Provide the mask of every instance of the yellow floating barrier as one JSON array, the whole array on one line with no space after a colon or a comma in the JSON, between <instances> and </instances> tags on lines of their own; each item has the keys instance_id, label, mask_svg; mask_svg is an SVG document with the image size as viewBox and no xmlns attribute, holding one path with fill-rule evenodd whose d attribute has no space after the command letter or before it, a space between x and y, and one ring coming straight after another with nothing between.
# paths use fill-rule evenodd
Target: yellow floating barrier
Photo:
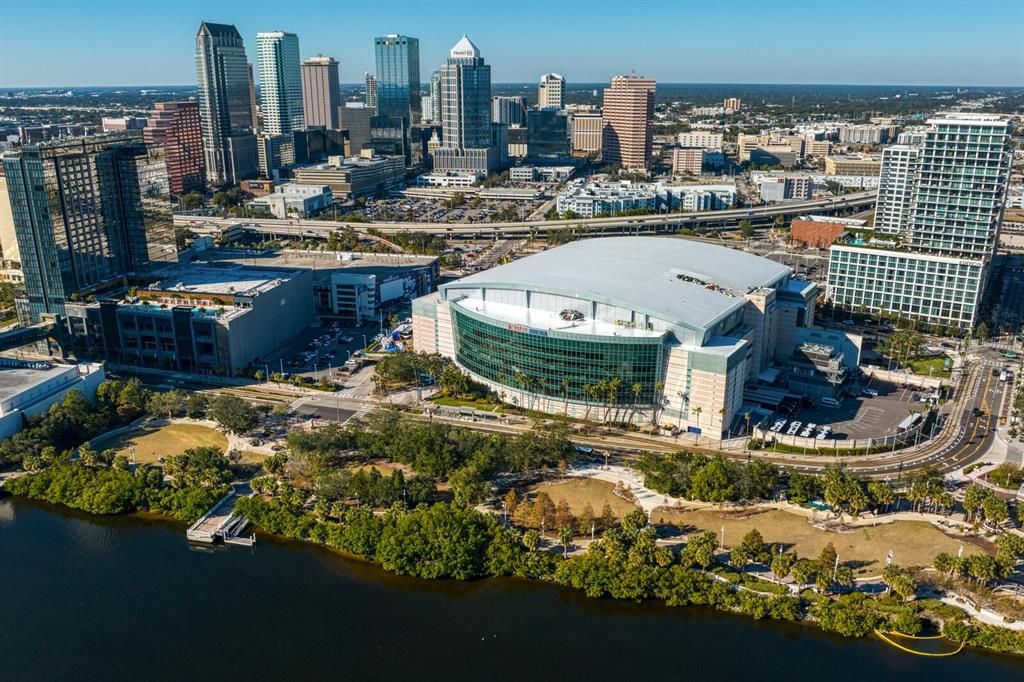
<instances>
[{"instance_id":1,"label":"yellow floating barrier","mask_svg":"<svg viewBox=\"0 0 1024 682\"><path fill-rule=\"evenodd\" d=\"M884 633L876 628L874 633L885 642L907 653L920 656L929 657L948 657L958 654L965 647L965 642L960 642L959 647L953 651L937 653L925 652L917 651L909 648L890 638L890 636L913 640L931 640L944 639L942 635L932 636L916 636L895 632Z\"/></svg>"}]
</instances>

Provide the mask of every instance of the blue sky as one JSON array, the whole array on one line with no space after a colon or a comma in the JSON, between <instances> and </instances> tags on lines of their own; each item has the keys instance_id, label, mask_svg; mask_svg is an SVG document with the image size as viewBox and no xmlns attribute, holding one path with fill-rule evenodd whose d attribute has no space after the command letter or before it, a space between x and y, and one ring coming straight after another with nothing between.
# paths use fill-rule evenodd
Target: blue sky
<instances>
[{"instance_id":1,"label":"blue sky","mask_svg":"<svg viewBox=\"0 0 1024 682\"><path fill-rule=\"evenodd\" d=\"M701 0L422 0L239 0L232 2L214 0L9 0L0 14L5 29L0 47L0 86L194 84L194 35L200 20L235 24L244 38L251 62L255 57L255 32L279 29L299 34L302 57L323 53L340 61L342 82L361 81L364 70L373 70L373 36L396 31L420 38L423 80L465 31L492 66L495 82L533 81L544 71L559 71L571 82L602 82L614 74L636 72L667 82L819 83L997 85L1024 85L1024 0Z\"/></svg>"}]
</instances>

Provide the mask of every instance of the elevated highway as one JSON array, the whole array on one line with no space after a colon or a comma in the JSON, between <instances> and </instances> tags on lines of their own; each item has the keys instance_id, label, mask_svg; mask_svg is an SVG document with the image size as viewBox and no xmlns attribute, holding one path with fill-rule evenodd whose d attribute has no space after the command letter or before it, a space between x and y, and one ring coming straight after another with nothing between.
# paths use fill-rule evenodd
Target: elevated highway
<instances>
[{"instance_id":1,"label":"elevated highway","mask_svg":"<svg viewBox=\"0 0 1024 682\"><path fill-rule=\"evenodd\" d=\"M174 215L174 227L216 227L224 229L236 226L271 236L317 237L326 238L330 232L349 227L360 233L372 228L384 235L409 231L455 237L483 238L492 237L518 237L544 233L550 230L570 230L581 235L674 233L684 229L734 228L744 218L756 225L770 224L778 215L788 218L807 213L825 214L858 212L874 206L877 191L866 191L832 198L718 211L572 219L568 220L529 220L522 222L478 223L380 222L341 222L306 219L223 218L183 215Z\"/></svg>"}]
</instances>

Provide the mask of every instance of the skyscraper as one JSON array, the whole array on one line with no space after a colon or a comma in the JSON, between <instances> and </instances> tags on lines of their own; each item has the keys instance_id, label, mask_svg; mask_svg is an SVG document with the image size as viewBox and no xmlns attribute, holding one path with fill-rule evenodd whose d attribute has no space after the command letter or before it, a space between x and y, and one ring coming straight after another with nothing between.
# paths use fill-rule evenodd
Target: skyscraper
<instances>
[{"instance_id":1,"label":"skyscraper","mask_svg":"<svg viewBox=\"0 0 1024 682\"><path fill-rule=\"evenodd\" d=\"M376 110L377 106L377 80L376 76L368 72L364 72L365 89L364 102L366 107Z\"/></svg>"},{"instance_id":2,"label":"skyscraper","mask_svg":"<svg viewBox=\"0 0 1024 682\"><path fill-rule=\"evenodd\" d=\"M252 113L252 132L257 133L260 129L260 124L259 119L260 115L258 101L256 95L255 81L252 62L247 64L249 95L250 106Z\"/></svg>"},{"instance_id":3,"label":"skyscraper","mask_svg":"<svg viewBox=\"0 0 1024 682\"><path fill-rule=\"evenodd\" d=\"M296 34L279 31L257 33L257 48L260 71L260 95L263 124L263 132L268 135L288 134L303 127L304 121L298 38Z\"/></svg>"},{"instance_id":4,"label":"skyscraper","mask_svg":"<svg viewBox=\"0 0 1024 682\"><path fill-rule=\"evenodd\" d=\"M381 116L392 116L405 118L410 124L419 121L420 113L419 42L417 38L395 34L390 34L375 38L377 114Z\"/></svg>"},{"instance_id":5,"label":"skyscraper","mask_svg":"<svg viewBox=\"0 0 1024 682\"><path fill-rule=\"evenodd\" d=\"M910 248L943 255L991 258L995 251L1008 187L1011 152L1009 142L1013 124L1007 117L989 114L950 113L928 120L931 127L924 139L915 191L914 209L909 241Z\"/></svg>"},{"instance_id":6,"label":"skyscraper","mask_svg":"<svg viewBox=\"0 0 1024 682\"><path fill-rule=\"evenodd\" d=\"M4 155L3 164L11 199L14 226L25 278L26 302L19 306L19 319L24 325L38 322L43 314L63 315L65 302L73 293L85 297L95 287L131 272L145 269L149 263L147 232L165 230L170 223L169 205L165 197L150 196L152 186L166 185L166 179L149 176L154 170L147 147L138 140L83 138L76 140L26 147L19 153Z\"/></svg>"},{"instance_id":7,"label":"skyscraper","mask_svg":"<svg viewBox=\"0 0 1024 682\"><path fill-rule=\"evenodd\" d=\"M339 88L339 71L338 64L332 57L316 56L305 60L302 64L302 94L304 113L304 122L306 126L323 126L329 129L335 130L340 128L338 121L338 109L341 104Z\"/></svg>"},{"instance_id":8,"label":"skyscraper","mask_svg":"<svg viewBox=\"0 0 1024 682\"><path fill-rule=\"evenodd\" d=\"M527 120L527 144L529 156L558 157L568 156L570 151L570 137L568 125L568 115L563 111L551 108L528 111Z\"/></svg>"},{"instance_id":9,"label":"skyscraper","mask_svg":"<svg viewBox=\"0 0 1024 682\"><path fill-rule=\"evenodd\" d=\"M921 147L897 145L882 163L879 196L882 223L871 245L848 243L831 245L827 297L839 305L880 313L884 311L916 319L936 327L970 328L977 322L999 236L1011 164L1011 117L996 114L951 112L931 118ZM908 205L907 194L914 196Z\"/></svg>"},{"instance_id":10,"label":"skyscraper","mask_svg":"<svg viewBox=\"0 0 1024 682\"><path fill-rule=\"evenodd\" d=\"M538 87L538 108L553 108L560 109L564 107L564 102L565 80L560 74L554 73L548 73L541 76L540 83Z\"/></svg>"},{"instance_id":11,"label":"skyscraper","mask_svg":"<svg viewBox=\"0 0 1024 682\"><path fill-rule=\"evenodd\" d=\"M430 82L430 88L431 106L430 119L433 123L440 124L442 119L441 112L441 100L440 77L440 72L435 70L431 73Z\"/></svg>"},{"instance_id":12,"label":"skyscraper","mask_svg":"<svg viewBox=\"0 0 1024 682\"><path fill-rule=\"evenodd\" d=\"M494 138L490 112L491 83L490 66L486 65L477 48L465 34L451 50L447 62L440 68L443 136L441 145L434 154L434 168L442 172L468 172L484 174L496 168L500 160Z\"/></svg>"},{"instance_id":13,"label":"skyscraper","mask_svg":"<svg viewBox=\"0 0 1024 682\"><path fill-rule=\"evenodd\" d=\"M189 191L202 189L204 182L203 149L199 110L198 104L192 100L183 102L159 102L154 104L143 132L143 141L148 145L163 146L170 193L179 196Z\"/></svg>"},{"instance_id":14,"label":"skyscraper","mask_svg":"<svg viewBox=\"0 0 1024 682\"><path fill-rule=\"evenodd\" d=\"M610 87L604 90L603 105L602 159L607 164L616 164L627 170L645 170L649 167L652 155L654 98L656 83L654 79L635 76L616 76L611 79Z\"/></svg>"},{"instance_id":15,"label":"skyscraper","mask_svg":"<svg viewBox=\"0 0 1024 682\"><path fill-rule=\"evenodd\" d=\"M891 145L883 149L879 179L878 194L874 219L874 228L877 233L897 235L905 235L911 224L913 202L919 168L921 153L920 147L911 145Z\"/></svg>"},{"instance_id":16,"label":"skyscraper","mask_svg":"<svg viewBox=\"0 0 1024 682\"><path fill-rule=\"evenodd\" d=\"M254 175L256 168L255 141L252 135L253 114L250 101L248 64L242 39L235 26L202 22L196 35L196 62L199 102L207 177L210 183L216 185L238 181Z\"/></svg>"},{"instance_id":17,"label":"skyscraper","mask_svg":"<svg viewBox=\"0 0 1024 682\"><path fill-rule=\"evenodd\" d=\"M491 118L492 122L508 125L524 125L526 117L526 105L524 96L494 96L491 100Z\"/></svg>"}]
</instances>

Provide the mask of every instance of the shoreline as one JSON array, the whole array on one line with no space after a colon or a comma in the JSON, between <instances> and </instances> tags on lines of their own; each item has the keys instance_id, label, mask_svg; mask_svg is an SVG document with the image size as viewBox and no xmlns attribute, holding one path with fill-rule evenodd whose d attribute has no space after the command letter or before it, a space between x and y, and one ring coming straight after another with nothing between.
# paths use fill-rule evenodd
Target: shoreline
<instances>
[{"instance_id":1,"label":"shoreline","mask_svg":"<svg viewBox=\"0 0 1024 682\"><path fill-rule=\"evenodd\" d=\"M580 588L558 582L553 575L541 578L524 575L484 575L465 579L453 577L430 578L409 575L386 568L378 561L307 538L294 538L267 531L252 523L272 545L294 549L312 549L324 556L358 568L359 579L385 583L393 579L407 586L411 584L472 587L491 583L515 585L519 587L553 587L586 601L655 606L672 612L684 606L700 611L741 618L749 625L796 626L813 628L815 634L846 641L867 638L874 634L870 632L862 636L844 634L827 629L810 612L812 604L803 595L784 597L798 602L799 613L792 619L763 614L756 616L743 612L738 605L689 603L677 604L656 597L620 598L605 594L595 597ZM165 513L150 511L108 514L96 514L65 505L1 491L0 498L8 497L37 506L50 513L74 516L94 522L98 520L140 522L142 526L162 526L179 530L189 525ZM1018 653L999 650L967 642L966 647L975 652L1021 660L1024 656L1024 650ZM770 601L782 595L752 590L739 583L727 585L731 594L754 593L756 599ZM927 627L942 633L942 623L928 619L923 621ZM977 627L1013 631L981 623L970 617L971 624ZM711 578L711 583L730 583L726 577ZM821 595L819 599L826 599L835 604L837 595ZM709 572L685 569L707 579ZM943 636L944 640L954 647L959 641ZM719 563L714 568L735 570L729 566ZM549 552L559 561L563 561L557 552ZM114 523L110 525L124 527L128 524Z\"/></svg>"}]
</instances>

